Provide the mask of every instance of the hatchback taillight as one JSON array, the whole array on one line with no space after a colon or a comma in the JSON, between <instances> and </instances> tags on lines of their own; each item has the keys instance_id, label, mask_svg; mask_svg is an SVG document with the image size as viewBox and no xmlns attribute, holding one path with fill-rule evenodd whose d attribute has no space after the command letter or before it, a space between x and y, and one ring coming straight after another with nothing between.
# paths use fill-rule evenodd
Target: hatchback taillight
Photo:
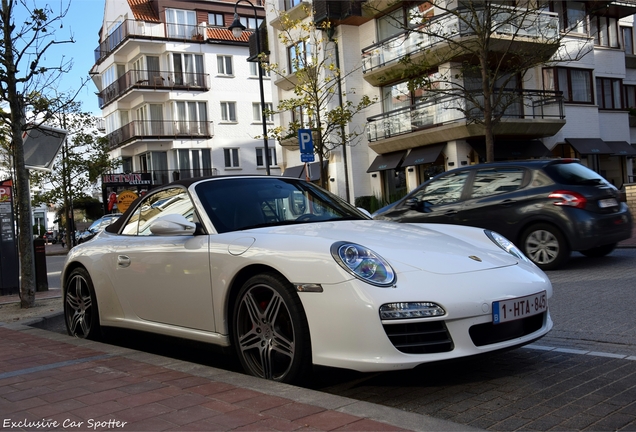
<instances>
[{"instance_id":1,"label":"hatchback taillight","mask_svg":"<svg viewBox=\"0 0 636 432\"><path fill-rule=\"evenodd\" d=\"M561 206L568 206L583 209L587 203L587 199L582 195L576 192L569 191L565 190L559 190L552 192L548 197L555 200L554 205Z\"/></svg>"}]
</instances>

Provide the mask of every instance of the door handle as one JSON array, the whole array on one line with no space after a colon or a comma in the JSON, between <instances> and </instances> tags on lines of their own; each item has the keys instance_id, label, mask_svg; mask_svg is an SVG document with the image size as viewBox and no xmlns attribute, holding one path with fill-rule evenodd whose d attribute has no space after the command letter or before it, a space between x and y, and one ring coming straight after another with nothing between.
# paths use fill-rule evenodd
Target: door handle
<instances>
[{"instance_id":1,"label":"door handle","mask_svg":"<svg viewBox=\"0 0 636 432\"><path fill-rule=\"evenodd\" d=\"M457 210L449 210L444 213L445 216L450 216L448 217L456 215L458 213Z\"/></svg>"},{"instance_id":2,"label":"door handle","mask_svg":"<svg viewBox=\"0 0 636 432\"><path fill-rule=\"evenodd\" d=\"M507 199L500 203L501 206L508 206L513 204L517 202L515 201L517 200Z\"/></svg>"},{"instance_id":3,"label":"door handle","mask_svg":"<svg viewBox=\"0 0 636 432\"><path fill-rule=\"evenodd\" d=\"M117 260L117 266L121 268L125 268L129 266L130 266L131 262L130 258L128 256L124 255L118 255Z\"/></svg>"}]
</instances>

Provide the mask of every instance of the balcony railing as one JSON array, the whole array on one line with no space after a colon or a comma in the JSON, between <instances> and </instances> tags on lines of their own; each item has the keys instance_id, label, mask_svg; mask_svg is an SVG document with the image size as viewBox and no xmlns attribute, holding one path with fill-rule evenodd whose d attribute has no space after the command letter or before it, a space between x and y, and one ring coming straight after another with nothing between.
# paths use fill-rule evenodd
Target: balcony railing
<instances>
[{"instance_id":1,"label":"balcony railing","mask_svg":"<svg viewBox=\"0 0 636 432\"><path fill-rule=\"evenodd\" d=\"M419 31L415 29L406 31L368 47L362 50L363 73L367 72L397 61L407 55L413 55L430 49L437 45L450 39L457 39L474 34L469 26L466 18L461 19L455 15L445 14L426 23L426 30ZM558 14L549 12L534 12L520 13L512 9L508 12L500 6L497 12L492 15L492 32L498 35L517 38L522 37L542 40L555 38L558 34ZM483 22L483 11L474 17L479 22Z\"/></svg>"},{"instance_id":2,"label":"balcony railing","mask_svg":"<svg viewBox=\"0 0 636 432\"><path fill-rule=\"evenodd\" d=\"M376 141L421 130L464 120L467 123L474 123L483 120L483 112L464 98L454 95L430 99L413 105L367 118L367 137L370 142ZM505 109L502 118L549 119L547 118L564 119L564 114L562 92L531 90L503 90L503 95ZM483 106L483 97L478 94L474 98ZM502 96L498 91L497 96ZM497 109L495 105L495 114Z\"/></svg>"},{"instance_id":3,"label":"balcony railing","mask_svg":"<svg viewBox=\"0 0 636 432\"><path fill-rule=\"evenodd\" d=\"M211 138L213 135L213 123L209 121L182 121L178 120L158 121L151 120L145 121L139 120L135 120L107 135L110 151L134 140L145 139L170 139Z\"/></svg>"},{"instance_id":4,"label":"balcony railing","mask_svg":"<svg viewBox=\"0 0 636 432\"><path fill-rule=\"evenodd\" d=\"M187 72L172 72L140 70L130 70L123 75L99 93L98 98L100 108L102 108L120 97L131 89L173 89L186 90L207 91L209 88L209 78L208 74Z\"/></svg>"},{"instance_id":5,"label":"balcony railing","mask_svg":"<svg viewBox=\"0 0 636 432\"><path fill-rule=\"evenodd\" d=\"M125 20L109 34L103 42L94 50L95 62L99 64L125 41L131 37L150 39L167 39L195 41L201 41L205 40L206 30L205 26L195 25L188 25L165 23L159 23L155 24L142 21L132 20Z\"/></svg>"}]
</instances>

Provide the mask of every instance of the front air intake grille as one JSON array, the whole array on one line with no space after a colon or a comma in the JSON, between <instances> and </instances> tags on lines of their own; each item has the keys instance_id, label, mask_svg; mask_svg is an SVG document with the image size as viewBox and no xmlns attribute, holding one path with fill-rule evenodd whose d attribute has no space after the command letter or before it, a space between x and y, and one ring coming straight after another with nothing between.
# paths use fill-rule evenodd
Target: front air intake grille
<instances>
[{"instance_id":1,"label":"front air intake grille","mask_svg":"<svg viewBox=\"0 0 636 432\"><path fill-rule=\"evenodd\" d=\"M430 322L408 323L384 324L383 326L386 333L393 345L401 352L412 354L426 354L446 352L452 351L454 347L453 342L444 322L442 321L432 321Z\"/></svg>"},{"instance_id":2,"label":"front air intake grille","mask_svg":"<svg viewBox=\"0 0 636 432\"><path fill-rule=\"evenodd\" d=\"M469 330L470 337L476 346L483 346L506 341L525 336L540 330L543 326L545 318L545 312L540 314L517 320L499 324L487 323L472 326Z\"/></svg>"}]
</instances>

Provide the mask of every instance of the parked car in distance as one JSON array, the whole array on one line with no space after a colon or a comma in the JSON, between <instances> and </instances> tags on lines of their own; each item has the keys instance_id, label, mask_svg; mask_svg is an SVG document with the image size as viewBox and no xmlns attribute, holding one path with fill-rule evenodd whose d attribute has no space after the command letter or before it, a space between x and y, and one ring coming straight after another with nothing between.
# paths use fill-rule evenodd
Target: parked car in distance
<instances>
[{"instance_id":1,"label":"parked car in distance","mask_svg":"<svg viewBox=\"0 0 636 432\"><path fill-rule=\"evenodd\" d=\"M46 244L50 243L55 244L57 241L52 231L48 231L42 235L42 237L45 241Z\"/></svg>"},{"instance_id":2,"label":"parked car in distance","mask_svg":"<svg viewBox=\"0 0 636 432\"><path fill-rule=\"evenodd\" d=\"M94 237L119 218L123 213L113 213L111 214L105 215L100 218L96 220L85 230L77 234L76 242L79 244L86 242Z\"/></svg>"},{"instance_id":3,"label":"parked car in distance","mask_svg":"<svg viewBox=\"0 0 636 432\"><path fill-rule=\"evenodd\" d=\"M548 307L553 288L547 276L500 234L477 228L436 224L414 225L374 220L338 197L304 180L270 176L230 176L180 180L151 190L95 238L70 250L61 275L65 319L69 335L81 338L99 338L101 326L115 326L197 340L232 348L246 373L274 381L295 382L311 376L311 364L369 372L408 369L424 363L479 354L525 345L545 335L553 326Z\"/></svg>"},{"instance_id":4,"label":"parked car in distance","mask_svg":"<svg viewBox=\"0 0 636 432\"><path fill-rule=\"evenodd\" d=\"M619 191L601 176L583 165L576 159L543 159L538 160L489 163L460 168L443 173L424 183L393 205L380 209L373 215L375 219L396 221L406 223L443 223L474 226L497 231L517 245L527 257L543 270L555 269L567 260L571 251L578 251L587 256L597 257L609 254L619 242L631 237L633 219L626 204L621 200Z\"/></svg>"}]
</instances>

